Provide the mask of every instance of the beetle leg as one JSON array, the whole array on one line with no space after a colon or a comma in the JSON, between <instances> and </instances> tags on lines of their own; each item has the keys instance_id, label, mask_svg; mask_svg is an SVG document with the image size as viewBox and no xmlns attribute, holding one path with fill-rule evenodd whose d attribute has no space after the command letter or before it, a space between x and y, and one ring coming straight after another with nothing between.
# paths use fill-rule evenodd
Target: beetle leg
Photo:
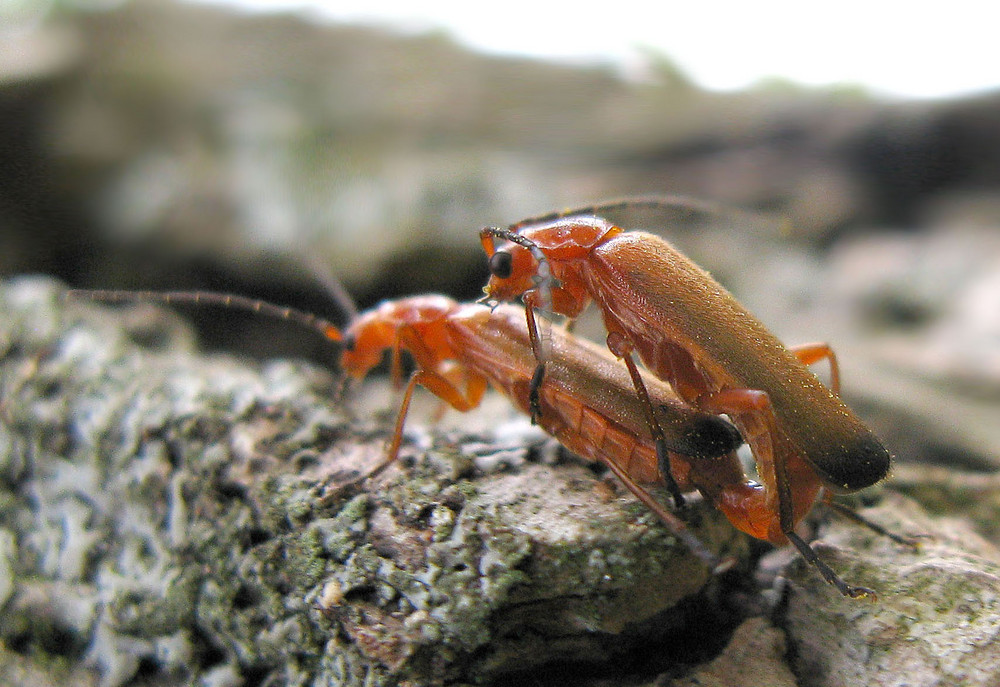
<instances>
[{"instance_id":1,"label":"beetle leg","mask_svg":"<svg viewBox=\"0 0 1000 687\"><path fill-rule=\"evenodd\" d=\"M775 497L777 502L777 514L780 530L784 535L793 530L795 522L791 485L787 474L784 455L776 452L774 439L777 431L773 409L768 393L753 389L725 389L720 391L703 394L698 397L696 405L707 412L730 414L743 433L745 441L751 446L757 468L758 477L768 491L775 495L768 499L773 509Z\"/></svg>"},{"instance_id":2,"label":"beetle leg","mask_svg":"<svg viewBox=\"0 0 1000 687\"><path fill-rule=\"evenodd\" d=\"M448 360L441 363L436 369L436 373L448 381L454 389L466 388L464 393L459 392L460 411L464 412L478 406L488 385L486 378L470 369L457 361ZM439 401L437 409L431 417L431 422L436 423L440 421L449 407L456 408L454 399L448 400L439 395Z\"/></svg>"},{"instance_id":3,"label":"beetle leg","mask_svg":"<svg viewBox=\"0 0 1000 687\"><path fill-rule=\"evenodd\" d=\"M782 534L788 537L793 534L795 522L791 480L787 472L786 457L780 447L776 448L777 427L770 398L766 392L753 389L724 389L717 392L702 394L695 404L704 411L728 414L737 422L753 452L759 478L766 488L776 494L778 523Z\"/></svg>"},{"instance_id":4,"label":"beetle leg","mask_svg":"<svg viewBox=\"0 0 1000 687\"><path fill-rule=\"evenodd\" d=\"M839 396L840 392L840 384L839 365L835 352L827 343L808 343L789 347L790 351L805 365L811 365L823 359L828 359L830 367L830 386L833 393Z\"/></svg>"},{"instance_id":5,"label":"beetle leg","mask_svg":"<svg viewBox=\"0 0 1000 687\"><path fill-rule=\"evenodd\" d=\"M774 489L777 497L777 518L781 533L799 552L808 563L817 569L827 582L838 589L845 597L877 599L875 592L869 588L850 585L843 581L794 530L795 520L791 480L788 474L787 463L780 438L775 442L777 432L772 405L769 396L764 391L749 389L725 389L718 392L703 394L696 403L702 410L729 414L741 424L741 430L746 429L744 437L753 450L759 476L766 489Z\"/></svg>"},{"instance_id":6,"label":"beetle leg","mask_svg":"<svg viewBox=\"0 0 1000 687\"><path fill-rule=\"evenodd\" d=\"M816 568L827 582L836 588L842 595L854 598L867 598L873 601L877 601L877 594L871 589L866 587L850 585L838 576L816 553L813 548L794 532L794 523L785 523L784 509L782 509L781 525L783 534L795 547L807 562ZM776 461L776 470L780 474L784 473L785 461ZM779 478L779 484L788 482L787 477Z\"/></svg>"},{"instance_id":7,"label":"beetle leg","mask_svg":"<svg viewBox=\"0 0 1000 687\"><path fill-rule=\"evenodd\" d=\"M465 412L478 406L487 386L486 379L479 375L470 374L466 377L467 387L464 393L458 386L444 376L436 372L427 370L417 370L411 376L407 384L395 424L390 445L387 450L385 460L368 474L368 478L378 475L397 459L402 440L402 433L414 389L418 385L424 387L457 410Z\"/></svg>"},{"instance_id":8,"label":"beetle leg","mask_svg":"<svg viewBox=\"0 0 1000 687\"><path fill-rule=\"evenodd\" d=\"M529 385L529 405L532 424L538 424L542 414L539 393L545 371L545 365L548 359L547 351L542 351L541 338L534 313L535 305L534 290L525 294L524 298L526 319L530 345L537 364Z\"/></svg>"},{"instance_id":9,"label":"beetle leg","mask_svg":"<svg viewBox=\"0 0 1000 687\"><path fill-rule=\"evenodd\" d=\"M823 500L823 504L838 514L858 524L866 527L879 535L884 536L899 544L913 548L919 547L919 539L928 535L906 536L898 535L888 530L882 526L866 518L847 506L843 504L833 501L830 495L825 494Z\"/></svg>"},{"instance_id":10,"label":"beetle leg","mask_svg":"<svg viewBox=\"0 0 1000 687\"><path fill-rule=\"evenodd\" d=\"M390 354L390 376L393 388L398 391L402 384L403 365L400 345L402 337L397 334L391 347Z\"/></svg>"},{"instance_id":11,"label":"beetle leg","mask_svg":"<svg viewBox=\"0 0 1000 687\"><path fill-rule=\"evenodd\" d=\"M769 506L774 513L774 500L777 499L777 513L781 531L791 530L794 525L791 491L782 460L777 459L773 440L776 430L775 418L769 396L766 392L752 389L724 389L719 391L704 393L696 398L693 405L706 412L729 415L739 428L747 444L751 447L757 468L758 478L770 495L768 499Z\"/></svg>"},{"instance_id":12,"label":"beetle leg","mask_svg":"<svg viewBox=\"0 0 1000 687\"><path fill-rule=\"evenodd\" d=\"M734 562L730 559L721 560L707 548L705 544L690 531L682 520L663 508L651 493L631 479L622 467L610 460L605 460L604 463L640 501L656 514L672 533L684 542L687 547L715 573L722 572L730 567Z\"/></svg>"},{"instance_id":13,"label":"beetle leg","mask_svg":"<svg viewBox=\"0 0 1000 687\"><path fill-rule=\"evenodd\" d=\"M367 475L368 478L375 477L397 460L402 438L402 433L414 389L419 382L419 371L412 374L406 386L395 423L391 441L383 461Z\"/></svg>"},{"instance_id":14,"label":"beetle leg","mask_svg":"<svg viewBox=\"0 0 1000 687\"><path fill-rule=\"evenodd\" d=\"M531 419L532 424L536 424L540 421L542 412L540 400L540 389L543 382L546 368L544 363L538 363L532 375L529 387L529 403Z\"/></svg>"},{"instance_id":15,"label":"beetle leg","mask_svg":"<svg viewBox=\"0 0 1000 687\"><path fill-rule=\"evenodd\" d=\"M670 470L670 461L666 441L662 430L656 418L654 409L650 400L647 390L632 356L633 344L621 334L614 332L608 334L607 343L608 347L614 355L624 361L631 377L641 405L646 416L646 421L655 445L658 462L667 487L673 499L676 508L683 508L685 501L680 489Z\"/></svg>"},{"instance_id":16,"label":"beetle leg","mask_svg":"<svg viewBox=\"0 0 1000 687\"><path fill-rule=\"evenodd\" d=\"M827 582L838 589L842 595L854 598L867 598L873 601L877 601L877 596L874 590L865 587L849 585L845 582L824 562L819 557L811 547L794 532L790 532L785 534L789 540L796 548L807 562L816 568Z\"/></svg>"},{"instance_id":17,"label":"beetle leg","mask_svg":"<svg viewBox=\"0 0 1000 687\"><path fill-rule=\"evenodd\" d=\"M706 390L706 379L698 369L692 357L685 349L671 342L666 342L657 352L661 359L657 363L655 369L663 367L665 374L663 378L667 379L678 395L690 404L697 405L697 400Z\"/></svg>"}]
</instances>

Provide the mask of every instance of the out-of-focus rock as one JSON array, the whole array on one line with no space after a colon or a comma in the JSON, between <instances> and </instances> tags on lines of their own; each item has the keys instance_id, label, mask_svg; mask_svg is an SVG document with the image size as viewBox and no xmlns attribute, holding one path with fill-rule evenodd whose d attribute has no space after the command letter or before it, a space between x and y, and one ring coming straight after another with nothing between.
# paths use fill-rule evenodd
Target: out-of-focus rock
<instances>
[{"instance_id":1,"label":"out-of-focus rock","mask_svg":"<svg viewBox=\"0 0 1000 687\"><path fill-rule=\"evenodd\" d=\"M1000 425L995 421L1000 405L1000 272L1000 234L995 227L958 223L954 224L915 234L882 233L856 237L836 247L815 291L821 296L802 320L829 331L846 372L844 377L848 396L862 408L895 451L906 459L989 470L1000 467Z\"/></svg>"},{"instance_id":2,"label":"out-of-focus rock","mask_svg":"<svg viewBox=\"0 0 1000 687\"><path fill-rule=\"evenodd\" d=\"M319 24L291 14L247 15L218 8L163 1L125 3L108 12L62 12L28 36L37 66L5 85L0 111L7 168L0 221L10 229L0 247L0 273L46 270L80 285L151 287L212 286L298 300L297 291L314 289L298 258L305 253L325 263L367 301L407 289L470 296L484 276L474 230L482 225L511 222L531 214L616 196L644 193L684 193L787 216L803 242L827 244L846 229L859 229L876 222L912 227L943 198L993 190L1000 147L990 127L999 99L987 96L955 103L883 104L855 90L813 91L784 87L721 95L700 91L663 60L651 56L643 79L628 79L606 67L581 67L483 56L469 52L441 35L400 36L369 28ZM423 264L430 279L401 278Z\"/></svg>"},{"instance_id":3,"label":"out-of-focus rock","mask_svg":"<svg viewBox=\"0 0 1000 687\"><path fill-rule=\"evenodd\" d=\"M995 470L987 473L969 471L947 466L909 465L898 465L894 468L891 480L892 489L908 496L919 503L929 513L941 518L961 519L995 546L1000 546L1000 475Z\"/></svg>"}]
</instances>

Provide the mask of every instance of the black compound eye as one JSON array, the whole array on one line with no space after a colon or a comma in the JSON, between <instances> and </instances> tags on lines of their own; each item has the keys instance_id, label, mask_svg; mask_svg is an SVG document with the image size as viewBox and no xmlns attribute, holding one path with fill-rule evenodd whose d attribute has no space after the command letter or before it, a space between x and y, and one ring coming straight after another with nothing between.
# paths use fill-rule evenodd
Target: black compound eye
<instances>
[{"instance_id":1,"label":"black compound eye","mask_svg":"<svg viewBox=\"0 0 1000 687\"><path fill-rule=\"evenodd\" d=\"M509 278L512 273L512 257L510 253L503 251L498 251L491 256L489 260L489 270L492 275L498 278L503 279Z\"/></svg>"},{"instance_id":2,"label":"black compound eye","mask_svg":"<svg viewBox=\"0 0 1000 687\"><path fill-rule=\"evenodd\" d=\"M353 334L349 334L344 337L343 341L343 345L346 351L353 352L357 345L357 337Z\"/></svg>"}]
</instances>

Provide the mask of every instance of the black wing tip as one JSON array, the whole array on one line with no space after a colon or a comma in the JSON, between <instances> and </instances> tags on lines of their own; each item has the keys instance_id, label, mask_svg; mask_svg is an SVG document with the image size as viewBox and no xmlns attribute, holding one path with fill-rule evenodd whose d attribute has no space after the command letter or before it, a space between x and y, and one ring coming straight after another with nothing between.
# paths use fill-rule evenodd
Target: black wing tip
<instances>
[{"instance_id":1,"label":"black wing tip","mask_svg":"<svg viewBox=\"0 0 1000 687\"><path fill-rule=\"evenodd\" d=\"M885 478L891 466L891 457L888 451L877 438L870 434L861 437L837 451L829 453L824 459L822 466L817 465L817 471L828 485L838 491L856 491L873 485Z\"/></svg>"}]
</instances>

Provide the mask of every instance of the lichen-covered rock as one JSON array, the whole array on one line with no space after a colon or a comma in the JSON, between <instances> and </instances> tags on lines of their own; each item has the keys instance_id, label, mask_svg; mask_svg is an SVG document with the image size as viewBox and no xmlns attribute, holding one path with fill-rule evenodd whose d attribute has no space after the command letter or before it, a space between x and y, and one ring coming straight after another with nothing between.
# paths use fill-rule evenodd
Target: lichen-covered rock
<instances>
[{"instance_id":1,"label":"lichen-covered rock","mask_svg":"<svg viewBox=\"0 0 1000 687\"><path fill-rule=\"evenodd\" d=\"M893 531L925 535L916 549L898 545L852 524L832 523L817 550L850 579L879 590L878 603L867 604L839 597L810 570L796 562L791 568L787 610L783 620L793 652L795 670L803 687L828 687L851 684L885 687L920 687L941 686L988 687L1000 684L1000 552L959 519L931 519L912 502L896 496L865 514Z\"/></svg>"},{"instance_id":2,"label":"lichen-covered rock","mask_svg":"<svg viewBox=\"0 0 1000 687\"><path fill-rule=\"evenodd\" d=\"M428 451L407 448L403 461L367 483L350 482L381 459L387 423L352 419L337 398L338 383L328 374L290 363L255 364L197 353L186 329L162 311L144 308L114 311L61 302L59 285L39 279L20 279L0 289L0 572L0 636L8 657L31 657L32 671L57 685L68 674L96 677L102 685L161 683L428 684L491 680L557 663L601 664L653 637L683 634L687 620L709 601L696 601L712 579L700 562L634 501L613 491L585 465L515 461L517 468L483 472L484 461L436 434ZM694 508L695 532L716 551L740 555L746 544L713 509ZM489 454L488 431L475 450Z\"/></svg>"}]
</instances>

